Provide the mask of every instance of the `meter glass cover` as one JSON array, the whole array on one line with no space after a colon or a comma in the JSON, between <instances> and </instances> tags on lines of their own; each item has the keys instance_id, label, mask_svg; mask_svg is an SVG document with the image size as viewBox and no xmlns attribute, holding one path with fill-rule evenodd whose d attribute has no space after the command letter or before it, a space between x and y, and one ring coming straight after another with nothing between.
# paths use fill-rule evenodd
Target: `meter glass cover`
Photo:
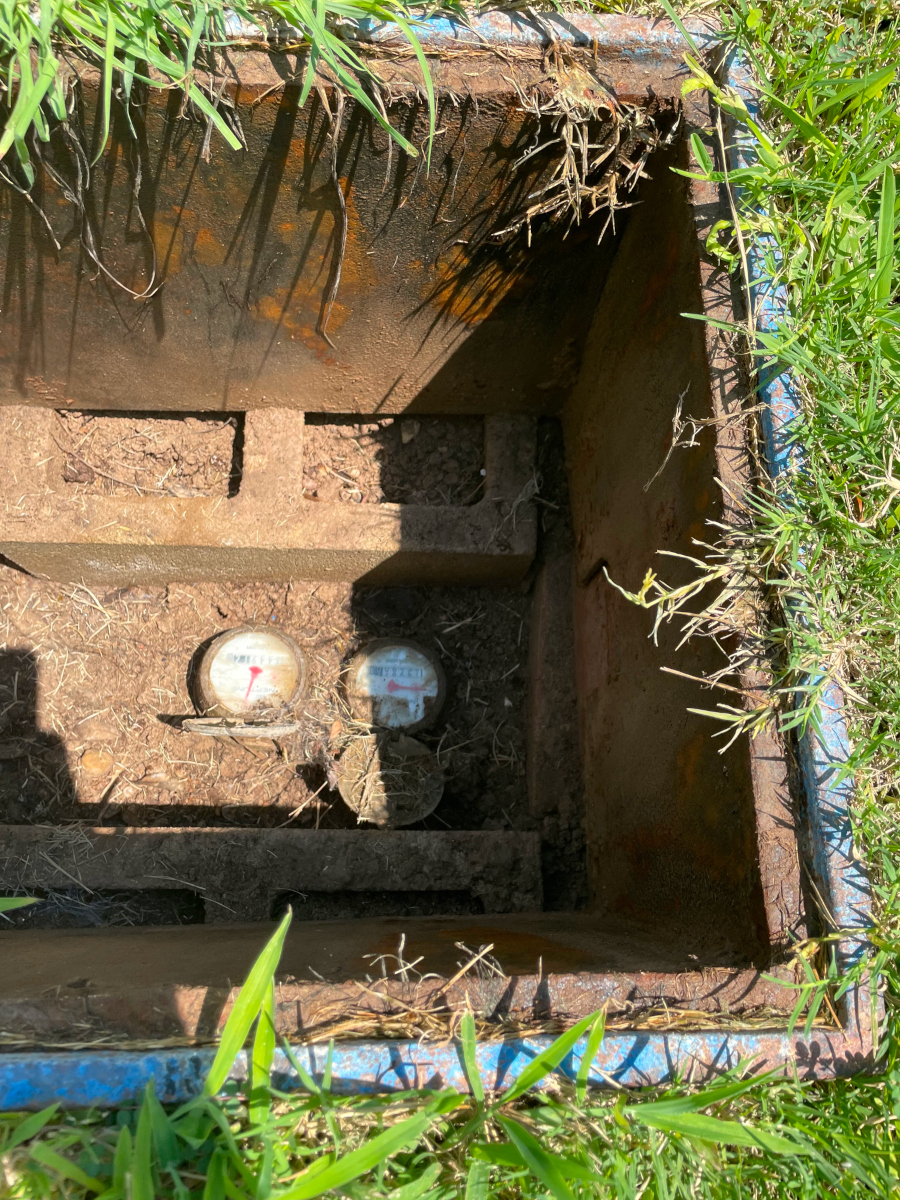
<instances>
[{"instance_id":1,"label":"meter glass cover","mask_svg":"<svg viewBox=\"0 0 900 1200\"><path fill-rule=\"evenodd\" d=\"M209 684L216 702L234 713L245 713L254 709L278 707L292 700L300 681L301 668L291 647L282 639L267 631L246 630L228 639L218 648L213 647L213 657L209 666Z\"/></svg>"},{"instance_id":2,"label":"meter glass cover","mask_svg":"<svg viewBox=\"0 0 900 1200\"><path fill-rule=\"evenodd\" d=\"M425 653L411 646L394 644L375 648L365 654L355 672L352 690L358 696L370 701L373 723L390 728L404 728L416 725L425 719L427 710L426 701L436 702L441 689L438 673L433 662Z\"/></svg>"}]
</instances>

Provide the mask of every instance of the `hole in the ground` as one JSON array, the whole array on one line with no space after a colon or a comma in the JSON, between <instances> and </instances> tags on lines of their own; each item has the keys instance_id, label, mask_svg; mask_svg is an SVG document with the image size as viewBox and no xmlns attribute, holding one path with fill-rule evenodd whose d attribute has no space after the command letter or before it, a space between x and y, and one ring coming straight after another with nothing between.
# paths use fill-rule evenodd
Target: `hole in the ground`
<instances>
[{"instance_id":1,"label":"hole in the ground","mask_svg":"<svg viewBox=\"0 0 900 1200\"><path fill-rule=\"evenodd\" d=\"M236 495L240 487L243 452L243 420L241 415L190 414L57 410L58 424L54 439L60 452L62 480L82 495L132 496L136 494L179 497Z\"/></svg>"},{"instance_id":2,"label":"hole in the ground","mask_svg":"<svg viewBox=\"0 0 900 1200\"><path fill-rule=\"evenodd\" d=\"M406 416L368 419L351 416L336 417L330 414L307 414L304 447L304 493L309 499L355 503L395 503L413 505L472 505L482 498L484 485L484 421L477 417Z\"/></svg>"},{"instance_id":3,"label":"hole in the ground","mask_svg":"<svg viewBox=\"0 0 900 1200\"><path fill-rule=\"evenodd\" d=\"M302 504L283 514L265 494L245 526L198 533L161 516L152 532L84 530L73 505L58 526L12 494L0 549L41 579L3 568L0 636L9 648L0 663L0 820L29 828L9 831L9 844L47 845L53 863L30 856L37 883L56 865L101 887L106 862L164 861L160 873L206 886L208 922L266 920L289 893L307 917L364 919L321 940L329 964L359 975L363 954L387 944L379 916L401 916L446 966L446 946L499 944L499 961L560 970L664 970L764 962L774 907L800 921L800 901L778 874L791 855L790 796L777 743L763 753L740 742L721 754L709 723L690 710L712 705L694 679L721 665L714 644L701 642L678 650L679 630L665 628L654 646L648 616L608 585L605 574L636 591L658 549L694 556L720 512L713 426L666 462L679 395L700 420L712 415L708 350L702 325L681 315L703 310L693 217L683 179L667 168L688 168L684 141L656 158L636 204L599 248L592 222L546 239L454 252L447 287L429 294L429 323L454 330L439 350L423 336L428 369L409 352L387 379L367 375L388 289L358 292L363 324L334 329L338 367L267 329L270 353L253 401L233 387L241 403L382 405L377 415L308 416L305 433L307 492L341 504ZM418 827L384 833L359 824L336 790L335 767L356 730L338 703L340 669L368 638L412 638L440 657L449 688L441 718L417 735L447 773L443 799ZM176 718L192 711L185 670L198 645L242 623L278 625L299 643L311 667L297 737L278 742L210 740L184 735ZM383 217L424 238L412 201ZM83 842L49 843L48 826L76 823ZM289 279L268 310L294 321ZM761 857L755 822L782 822ZM310 962L301 937L287 968L296 975ZM666 580L683 582L683 557L663 560ZM17 885L16 863L0 854L0 880ZM265 483L266 445L255 439L254 463ZM543 414L535 463L529 414ZM268 436L277 436L278 408L266 406ZM399 418L382 416L385 404L407 408ZM375 511L380 500L400 502L400 511ZM486 458L492 474L477 505ZM23 531L30 519L40 526L30 543ZM463 246L469 228L447 230ZM218 345L238 345L229 326ZM426 292L418 278L411 305Z\"/></svg>"},{"instance_id":4,"label":"hole in the ground","mask_svg":"<svg viewBox=\"0 0 900 1200\"><path fill-rule=\"evenodd\" d=\"M296 919L307 921L356 919L370 917L419 917L453 915L483 915L484 903L480 898L463 889L445 889L432 891L418 890L394 891L341 891L333 892L315 891L283 893L275 899L272 909L272 919L281 919L290 904Z\"/></svg>"}]
</instances>

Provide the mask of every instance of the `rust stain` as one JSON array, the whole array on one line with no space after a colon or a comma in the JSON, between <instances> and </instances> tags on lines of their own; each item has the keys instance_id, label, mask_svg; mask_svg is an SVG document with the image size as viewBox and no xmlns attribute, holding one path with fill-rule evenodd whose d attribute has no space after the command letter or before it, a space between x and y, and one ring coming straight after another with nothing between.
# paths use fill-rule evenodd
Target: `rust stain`
<instances>
[{"instance_id":1,"label":"rust stain","mask_svg":"<svg viewBox=\"0 0 900 1200\"><path fill-rule=\"evenodd\" d=\"M331 274L333 254L332 236L334 215L330 228L326 222L319 236L317 250L309 255L303 273L292 288L280 287L260 297L254 306L257 319L275 324L293 341L303 343L326 365L334 365L337 360L318 328L324 299ZM341 329L353 312L350 300L355 292L376 286L377 278L371 257L366 254L360 242L359 232L361 225L351 188L346 195L348 229L341 269L340 289L329 316L328 330L330 337ZM294 228L294 223L285 222L279 228L289 225ZM341 180L342 187L347 188L346 180Z\"/></svg>"},{"instance_id":2,"label":"rust stain","mask_svg":"<svg viewBox=\"0 0 900 1200\"><path fill-rule=\"evenodd\" d=\"M522 272L516 265L483 256L476 268L475 257L463 246L453 246L439 255L435 267L435 273L426 272L423 281L423 292L427 300L445 314L470 326L479 325L489 317L501 301L520 283ZM414 261L409 264L410 269L423 270L421 263Z\"/></svg>"},{"instance_id":3,"label":"rust stain","mask_svg":"<svg viewBox=\"0 0 900 1200\"><path fill-rule=\"evenodd\" d=\"M207 228L201 228L196 235L193 248L193 258L202 265L211 266L219 266L224 262L226 255L226 248L218 238Z\"/></svg>"},{"instance_id":4,"label":"rust stain","mask_svg":"<svg viewBox=\"0 0 900 1200\"><path fill-rule=\"evenodd\" d=\"M275 324L284 330L290 340L302 343L327 365L332 365L337 361L322 334L316 328L323 290L297 287L290 297L286 288L278 288L274 294L262 296L256 304L256 314L258 318ZM329 335L337 332L345 322L352 310L338 301L332 308L328 325Z\"/></svg>"},{"instance_id":5,"label":"rust stain","mask_svg":"<svg viewBox=\"0 0 900 1200\"><path fill-rule=\"evenodd\" d=\"M154 223L152 234L158 264L158 268L162 275L169 276L177 274L181 269L184 239L182 230L179 226L157 219Z\"/></svg>"}]
</instances>

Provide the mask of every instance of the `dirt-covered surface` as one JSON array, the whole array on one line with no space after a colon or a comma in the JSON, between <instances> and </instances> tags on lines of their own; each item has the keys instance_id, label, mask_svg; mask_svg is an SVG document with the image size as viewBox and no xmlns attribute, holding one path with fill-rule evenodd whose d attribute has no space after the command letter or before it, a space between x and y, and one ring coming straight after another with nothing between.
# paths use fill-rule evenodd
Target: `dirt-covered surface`
<instances>
[{"instance_id":1,"label":"dirt-covered surface","mask_svg":"<svg viewBox=\"0 0 900 1200\"><path fill-rule=\"evenodd\" d=\"M83 818L110 824L238 824L355 827L356 819L327 780L329 758L339 755L355 732L341 702L338 683L341 665L369 636L411 636L438 652L448 675L448 697L436 727L422 738L439 751L449 779L444 797L427 828L516 828L516 809L521 808L524 755L524 670L527 660L529 599L519 591L461 588L357 589L348 584L232 585L205 584L103 591L36 581L8 567L0 567L0 819L8 823ZM190 680L202 647L217 633L247 623L270 623L286 630L303 649L310 673L306 693L294 710L304 729L281 742L223 740L182 732L180 719L193 713Z\"/></svg>"},{"instance_id":2,"label":"dirt-covered surface","mask_svg":"<svg viewBox=\"0 0 900 1200\"><path fill-rule=\"evenodd\" d=\"M318 584L224 586L211 584L119 589L110 592L38 581L4 567L0 573L0 723L0 820L7 822L83 818L103 823L208 825L232 822L271 825L301 818L323 771L306 763L326 743L335 718L333 691L343 657L354 645L350 585ZM309 683L299 711L305 730L293 743L240 743L182 733L179 720L194 713L188 682L201 648L217 633L247 623L272 623L283 627L298 641L308 660Z\"/></svg>"},{"instance_id":3,"label":"dirt-covered surface","mask_svg":"<svg viewBox=\"0 0 900 1200\"><path fill-rule=\"evenodd\" d=\"M398 636L418 641L438 654L447 676L447 701L432 728L416 734L437 756L446 778L443 798L431 814L411 829L540 830L543 840L546 907L576 907L586 895L581 817L532 816L526 788L527 678L531 606L530 583L514 588L417 587L369 589L338 583L168 585L110 590L42 581L0 564L0 823L88 822L92 825L251 826L309 828L357 828L357 818L338 793L335 762L359 730L348 717L339 686L341 666L370 638ZM246 623L275 625L293 636L307 657L308 689L293 711L302 730L282 741L217 739L183 732L181 721L194 713L190 686L201 651L216 634ZM540 507L547 537L565 538L569 520L561 498L561 446L544 438L541 450L548 503ZM109 921L109 902L81 896L59 902L60 921ZM148 922L196 919L176 905L166 918L153 898L129 910L149 913ZM385 907L376 898L360 899L360 915L378 915ZM44 906L40 919L53 921L52 908ZM90 899L90 914L77 907Z\"/></svg>"},{"instance_id":4,"label":"dirt-covered surface","mask_svg":"<svg viewBox=\"0 0 900 1200\"><path fill-rule=\"evenodd\" d=\"M304 493L309 499L355 503L393 503L427 505L470 505L482 497L484 473L484 427L482 418L407 417L381 418L362 423L329 415L307 414L304 447Z\"/></svg>"},{"instance_id":5,"label":"dirt-covered surface","mask_svg":"<svg viewBox=\"0 0 900 1200\"><path fill-rule=\"evenodd\" d=\"M112 415L73 411L60 411L57 443L65 453L64 480L85 494L128 495L139 493L176 495L181 497L227 495L233 488L234 444L238 418L174 417L127 414Z\"/></svg>"}]
</instances>

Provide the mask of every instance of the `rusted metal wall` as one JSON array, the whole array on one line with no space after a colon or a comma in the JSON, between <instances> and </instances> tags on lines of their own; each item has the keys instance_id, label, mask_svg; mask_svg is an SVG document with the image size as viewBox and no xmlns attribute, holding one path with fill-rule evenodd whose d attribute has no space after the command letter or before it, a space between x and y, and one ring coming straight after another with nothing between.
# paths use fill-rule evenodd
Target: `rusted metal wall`
<instances>
[{"instance_id":1,"label":"rusted metal wall","mask_svg":"<svg viewBox=\"0 0 900 1200\"><path fill-rule=\"evenodd\" d=\"M409 67L388 64L382 69L402 98L389 108L390 120L424 152L415 160L398 149L359 107L347 105L332 163L332 115L316 92L300 110L296 57L243 53L229 66L238 80L228 88L246 140L246 151L232 151L217 137L204 155L205 122L184 116L178 95L152 92L133 108L136 138L121 107L115 108L111 144L94 169L90 191L78 192L74 135L55 134L43 152L52 170L41 171L31 204L7 188L0 191L3 313L0 322L0 402L138 409L225 410L271 405L342 412L399 411L488 412L554 410L575 381L584 337L614 250L611 238L598 247L596 229L585 227L538 236L530 250L523 233L500 245L489 236L519 215L556 164L552 150L513 166L535 139L553 134L522 112L509 77L523 84L540 77L539 54L518 65L475 50L450 64L436 63L439 91L436 134L429 171L426 161L427 118L423 102L409 97ZM98 94L88 72L82 91L83 143L91 149ZM346 206L346 246L342 252L339 186ZM339 268L341 276L333 309L328 302ZM36 208L46 214L58 250ZM94 245L102 270L85 247Z\"/></svg>"},{"instance_id":2,"label":"rusted metal wall","mask_svg":"<svg viewBox=\"0 0 900 1200\"><path fill-rule=\"evenodd\" d=\"M651 567L670 583L687 582L696 569L657 552L703 555L694 543L714 540L708 524L722 515L716 478L715 431L707 427L695 448L677 450L660 472L672 443L672 416L683 394L686 412L705 420L712 415L703 325L685 320L681 313L704 311L689 188L670 168L688 166L684 149L653 162L652 177L623 241L590 336L581 379L565 412L577 559L576 621L590 864L596 904L603 910L654 920L674 937L692 939L701 962L712 949L727 945L739 960L762 962L769 944L757 846L754 798L746 739L720 755L713 722L687 711L716 703L696 682L660 673L664 664L698 678L725 663L715 646L696 639L676 654L680 620L662 630L657 647L650 638L653 618L620 595L605 578L636 592Z\"/></svg>"}]
</instances>

